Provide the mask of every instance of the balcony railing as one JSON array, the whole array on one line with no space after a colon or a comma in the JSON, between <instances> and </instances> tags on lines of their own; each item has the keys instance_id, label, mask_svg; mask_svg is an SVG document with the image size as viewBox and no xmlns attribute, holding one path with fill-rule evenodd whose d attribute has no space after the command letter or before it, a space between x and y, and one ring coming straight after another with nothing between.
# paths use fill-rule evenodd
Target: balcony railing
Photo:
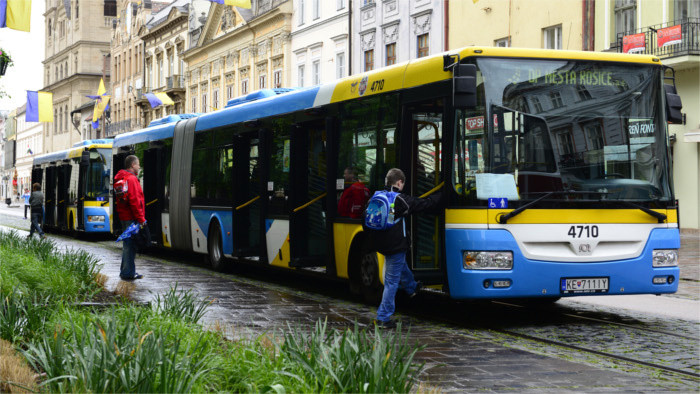
<instances>
[{"instance_id":1,"label":"balcony railing","mask_svg":"<svg viewBox=\"0 0 700 394\"><path fill-rule=\"evenodd\" d=\"M122 121L107 123L105 129L105 136L108 137L114 136L120 134L131 131L139 127L135 119L126 119Z\"/></svg>"},{"instance_id":2,"label":"balcony railing","mask_svg":"<svg viewBox=\"0 0 700 394\"><path fill-rule=\"evenodd\" d=\"M646 27L633 32L618 33L616 45L610 49L619 52L623 52L623 37L629 35L643 33L645 38L645 50L634 52L640 54L648 54L657 56L662 58L666 58L690 55L700 55L700 18L686 18L684 19ZM682 37L680 43L663 46L658 46L658 30L677 25L681 25L681 33Z\"/></svg>"},{"instance_id":3,"label":"balcony railing","mask_svg":"<svg viewBox=\"0 0 700 394\"><path fill-rule=\"evenodd\" d=\"M184 76L177 75L174 75L166 77L166 89L170 90L173 89L185 89L185 87Z\"/></svg>"}]
</instances>

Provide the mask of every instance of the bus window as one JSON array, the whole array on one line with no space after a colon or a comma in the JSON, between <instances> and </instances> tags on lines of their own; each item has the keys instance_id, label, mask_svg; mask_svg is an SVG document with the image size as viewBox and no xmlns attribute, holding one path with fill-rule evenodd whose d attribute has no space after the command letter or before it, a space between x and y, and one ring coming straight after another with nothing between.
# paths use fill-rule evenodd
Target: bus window
<instances>
[{"instance_id":1,"label":"bus window","mask_svg":"<svg viewBox=\"0 0 700 394\"><path fill-rule=\"evenodd\" d=\"M196 205L205 205L211 194L211 179L214 173L211 169L213 161L213 152L211 148L212 132L208 131L195 134L192 158L191 181L191 193L192 203Z\"/></svg>"},{"instance_id":2,"label":"bus window","mask_svg":"<svg viewBox=\"0 0 700 394\"><path fill-rule=\"evenodd\" d=\"M90 151L90 162L86 176L87 180L86 187L86 198L93 199L100 197L109 197L109 163L102 151ZM108 154L108 150L104 153Z\"/></svg>"},{"instance_id":3,"label":"bus window","mask_svg":"<svg viewBox=\"0 0 700 394\"><path fill-rule=\"evenodd\" d=\"M291 146L290 131L291 125L289 119L282 118L275 121L270 152L271 156L270 167L270 175L268 179L269 212L273 215L288 215L289 184L291 164Z\"/></svg>"}]
</instances>

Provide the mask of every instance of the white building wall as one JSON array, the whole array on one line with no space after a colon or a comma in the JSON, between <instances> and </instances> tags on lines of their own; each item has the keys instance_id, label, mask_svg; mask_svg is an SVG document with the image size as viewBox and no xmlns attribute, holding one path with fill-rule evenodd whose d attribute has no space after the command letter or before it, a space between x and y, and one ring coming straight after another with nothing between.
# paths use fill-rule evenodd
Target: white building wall
<instances>
[{"instance_id":1,"label":"white building wall","mask_svg":"<svg viewBox=\"0 0 700 394\"><path fill-rule=\"evenodd\" d=\"M365 51L374 50L374 69L386 66L386 45L396 43L396 64L418 58L418 36L428 33L429 55L444 52L444 1L440 0L353 0L353 23L352 74L360 73L365 71Z\"/></svg>"},{"instance_id":2,"label":"white building wall","mask_svg":"<svg viewBox=\"0 0 700 394\"><path fill-rule=\"evenodd\" d=\"M42 134L43 126L41 122L25 122L25 112L19 113L16 119L17 127L16 161L16 167L18 175L18 189L20 193L26 188L31 189L31 172L33 157L43 153L43 138Z\"/></svg>"},{"instance_id":3,"label":"white building wall","mask_svg":"<svg viewBox=\"0 0 700 394\"><path fill-rule=\"evenodd\" d=\"M292 49L292 66L291 79L293 87L312 86L316 83L326 83L348 75L348 60L349 0L294 0L294 16L292 20L291 45ZM315 63L318 68L318 80L314 82L314 75ZM300 75L300 67L303 67L303 79Z\"/></svg>"}]
</instances>

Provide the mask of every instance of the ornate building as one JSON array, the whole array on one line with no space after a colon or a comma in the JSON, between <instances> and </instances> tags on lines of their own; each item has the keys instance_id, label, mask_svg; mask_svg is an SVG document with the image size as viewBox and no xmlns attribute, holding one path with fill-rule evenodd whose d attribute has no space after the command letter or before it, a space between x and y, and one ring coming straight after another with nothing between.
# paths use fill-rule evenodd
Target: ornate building
<instances>
[{"instance_id":1,"label":"ornate building","mask_svg":"<svg viewBox=\"0 0 700 394\"><path fill-rule=\"evenodd\" d=\"M261 0L252 2L252 10L212 3L206 19L202 26L197 25L198 18L193 18L193 24L190 28L191 47L182 55L189 68L186 75L187 97L187 112L207 112L223 108L229 99L263 88L288 87L290 65L292 2L287 0Z\"/></svg>"},{"instance_id":2,"label":"ornate building","mask_svg":"<svg viewBox=\"0 0 700 394\"><path fill-rule=\"evenodd\" d=\"M53 93L54 123L43 123L44 151L49 152L65 149L86 137L81 134L79 126L82 120L74 111L91 100L85 96L96 94L100 79L104 77L107 86L109 75L110 37L113 22L117 15L116 0L93 1L67 0L47 0L45 14L45 39L44 86L41 90Z\"/></svg>"},{"instance_id":3,"label":"ornate building","mask_svg":"<svg viewBox=\"0 0 700 394\"><path fill-rule=\"evenodd\" d=\"M141 110L136 103L142 98L144 91L144 43L139 36L139 33L151 17L152 13L157 13L168 5L169 2L119 0L118 5L119 18L113 26L111 48L111 88L107 88L111 95L110 108L110 123L106 124L105 136L112 136L140 128L145 126Z\"/></svg>"}]
</instances>

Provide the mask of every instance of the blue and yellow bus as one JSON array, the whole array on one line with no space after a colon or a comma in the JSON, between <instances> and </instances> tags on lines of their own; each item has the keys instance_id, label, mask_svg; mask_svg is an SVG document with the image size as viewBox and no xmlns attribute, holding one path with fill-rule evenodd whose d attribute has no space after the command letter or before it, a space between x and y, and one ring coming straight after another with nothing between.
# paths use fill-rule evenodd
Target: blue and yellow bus
<instances>
[{"instance_id":1,"label":"blue and yellow bus","mask_svg":"<svg viewBox=\"0 0 700 394\"><path fill-rule=\"evenodd\" d=\"M317 272L348 281L352 290L374 296L381 290L384 257L371 250L359 217L342 217L337 205L349 183L362 182L371 192L383 188L386 171L395 166L407 173L406 191L414 195L446 193L447 206L437 214L419 214L407 221L412 235L409 265L418 279L458 299L529 297L556 299L563 296L599 294L671 293L677 291L679 234L677 207L673 192L666 123L677 118L681 105L672 85L665 85L666 70L654 56L550 50L470 47L383 68L311 88L262 90L230 101L225 109L206 114L175 115L155 121L148 128L115 137L113 148L115 173L127 154L136 154L141 160L147 220L159 246L204 253L215 268L238 262ZM344 175L357 174L351 181Z\"/></svg>"},{"instance_id":2,"label":"blue and yellow bus","mask_svg":"<svg viewBox=\"0 0 700 394\"><path fill-rule=\"evenodd\" d=\"M37 156L33 159L32 183L40 183L45 197L44 208L44 226L45 230L66 231L74 234L81 233L111 233L109 197L112 140L86 140L75 144L73 148Z\"/></svg>"}]
</instances>

